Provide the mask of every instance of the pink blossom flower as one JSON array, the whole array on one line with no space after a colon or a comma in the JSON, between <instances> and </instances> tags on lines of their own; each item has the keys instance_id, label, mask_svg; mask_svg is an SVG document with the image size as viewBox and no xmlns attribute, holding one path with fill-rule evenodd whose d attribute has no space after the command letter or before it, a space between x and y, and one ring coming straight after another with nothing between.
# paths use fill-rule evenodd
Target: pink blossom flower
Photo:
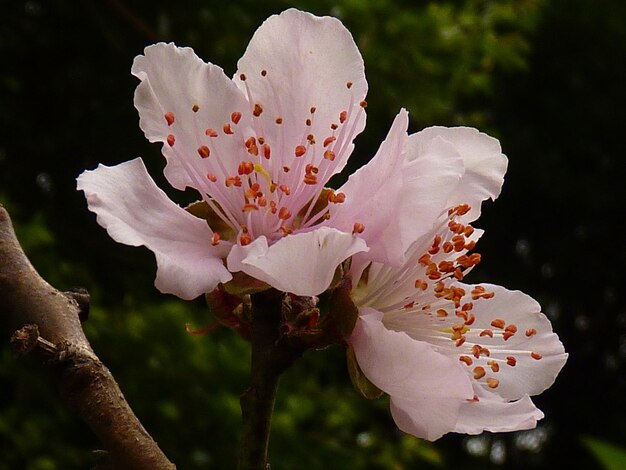
<instances>
[{"instance_id":1,"label":"pink blossom flower","mask_svg":"<svg viewBox=\"0 0 626 470\"><path fill-rule=\"evenodd\" d=\"M353 298L359 309L359 318L349 341L361 371L375 385L390 396L392 416L402 431L433 441L448 432L476 434L485 430L497 432L532 428L543 415L534 405L529 397L540 393L551 386L567 358L563 347L537 302L523 293L488 284L468 285L461 282L466 274L481 260L479 253L471 253L481 233L469 224L478 217L482 200L498 196L506 167L506 157L502 155L498 141L470 128L431 128L408 137L407 154L415 165L421 165L420 178L428 180L442 173L441 166L447 167L448 184L437 186L438 201L429 200L428 209L413 223L425 228L407 250L404 262L399 266L363 261L354 265L352 271L355 284ZM438 158L432 159L434 149L438 149Z\"/></svg>"},{"instance_id":2,"label":"pink blossom flower","mask_svg":"<svg viewBox=\"0 0 626 470\"><path fill-rule=\"evenodd\" d=\"M353 139L364 129L367 86L362 58L350 34L336 18L315 16L292 9L267 19L254 35L231 81L218 66L201 61L191 49L162 43L151 46L133 62L132 73L141 80L134 96L142 130L151 142L160 142L167 162L164 172L169 183L176 189L194 188L215 215L211 225L175 204L157 187L139 158L111 167L101 166L78 177L78 190L84 190L90 210L96 213L98 221L116 241L135 246L144 245L155 253L158 268L155 284L160 291L191 299L230 280L233 272L242 271L278 289L300 295L317 295L328 287L338 264L355 254L370 251L369 260L401 264L408 242L421 229L403 221L416 206L429 214L428 201L436 198L436 180L429 187L434 193L419 201L412 200L403 187L412 174L404 171L408 120L407 111L401 111L371 165L359 171L339 192L325 189L324 184L344 167L353 148ZM399 207L397 215L388 207Z\"/></svg>"}]
</instances>

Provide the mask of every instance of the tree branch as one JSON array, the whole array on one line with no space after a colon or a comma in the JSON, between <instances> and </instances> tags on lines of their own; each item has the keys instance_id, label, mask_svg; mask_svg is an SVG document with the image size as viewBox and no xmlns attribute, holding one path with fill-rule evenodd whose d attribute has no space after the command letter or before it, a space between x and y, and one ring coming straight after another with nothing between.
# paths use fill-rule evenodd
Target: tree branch
<instances>
[{"instance_id":1,"label":"tree branch","mask_svg":"<svg viewBox=\"0 0 626 470\"><path fill-rule=\"evenodd\" d=\"M46 282L35 270L24 253L15 235L8 212L0 204L0 329L12 335L11 343L15 351L24 354L34 354L51 367L60 389L60 394L67 404L77 412L98 437L109 454L110 468L119 469L146 470L175 469L174 465L168 460L141 424L126 401L111 373L98 358L92 349L81 327L81 318L85 318L88 305L88 298L85 292L62 293Z\"/></svg>"}]
</instances>

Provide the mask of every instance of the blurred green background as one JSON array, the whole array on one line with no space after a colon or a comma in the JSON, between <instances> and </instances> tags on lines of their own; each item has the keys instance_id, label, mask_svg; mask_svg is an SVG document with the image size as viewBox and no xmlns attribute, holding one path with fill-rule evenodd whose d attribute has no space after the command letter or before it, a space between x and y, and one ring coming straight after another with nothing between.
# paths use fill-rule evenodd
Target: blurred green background
<instances>
[{"instance_id":1,"label":"blurred green background","mask_svg":"<svg viewBox=\"0 0 626 470\"><path fill-rule=\"evenodd\" d=\"M238 396L247 385L248 344L223 328L205 336L188 336L183 329L186 321L199 328L213 321L202 301L186 302L159 294L152 286L156 264L149 251L115 244L96 223L73 179L83 170L142 156L161 187L165 189L159 145L150 145L142 135L131 99L137 82L129 73L133 57L156 40L192 46L202 58L222 66L230 76L254 31L266 17L290 6L340 17L353 34L364 57L369 84L367 129L357 140L350 171L365 163L375 152L400 106L410 109L412 132L433 124L475 126L498 137L511 162L501 198L486 208L478 226L487 230L479 246L484 262L468 280L493 282L527 292L540 301L571 356L555 385L535 400L546 416L536 430L510 434L450 435L431 445L398 432L383 400L365 401L352 390L340 348L309 353L285 375L278 397L270 452L273 469L554 468L602 468L596 452L609 468L626 468L620 448L626 447L626 317L623 271L626 261L626 249L620 238L626 213L624 149L626 129L626 1L481 0L419 2L406 0L265 1L63 0L0 0L0 200L10 211L26 251L43 276L63 291L79 284L92 293L92 313L85 327L96 351L113 372L141 420L179 469L230 469L235 461L239 428ZM83 423L63 406L49 377L28 360L14 360L5 340L0 352L0 469L42 470L89 468L97 441ZM180 203L193 200L193 194L169 192Z\"/></svg>"}]
</instances>

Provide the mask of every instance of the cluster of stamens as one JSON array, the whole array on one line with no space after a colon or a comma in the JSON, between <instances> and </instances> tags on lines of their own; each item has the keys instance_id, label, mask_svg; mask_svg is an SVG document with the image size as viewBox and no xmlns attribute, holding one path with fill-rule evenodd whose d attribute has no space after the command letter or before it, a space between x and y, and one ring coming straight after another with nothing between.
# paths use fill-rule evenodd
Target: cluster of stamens
<instances>
[{"instance_id":1,"label":"cluster of stamens","mask_svg":"<svg viewBox=\"0 0 626 470\"><path fill-rule=\"evenodd\" d=\"M194 118L194 128L204 130L196 132L196 161L178 151L177 140L175 133L168 134L165 140L190 176L195 185L211 208L237 235L237 241L242 245L249 244L256 236L265 235L271 240L291 233L295 230L320 223L331 218L327 209L312 211L323 191L323 184L332 176L335 159L346 151L354 137L354 119L352 105L340 113L330 125L329 133L319 141L311 131L317 109L312 105L302 127L304 131L302 139L290 152L284 148L285 140L280 131L286 124L285 118L279 115L268 121L258 119L267 112L262 103L255 102L246 81L246 75L242 73L239 77L246 89L250 108L250 127L238 129L247 110L232 111L229 122L224 122L219 130L212 127L203 127L199 117L200 104L191 104ZM220 155L217 139L236 139L243 143L239 155ZM330 191L324 205L345 202L345 194ZM164 113L165 122L170 129L175 130L176 117L172 111ZM268 123L275 126L271 143L265 135ZM239 158L236 175L228 171L233 158ZM366 227L355 221L353 233L361 233ZM221 241L218 233L211 242L215 245ZM268 76L267 70L261 70L260 74L263 78ZM359 112L367 106L363 100L360 104ZM346 87L352 89L352 82L347 82Z\"/></svg>"},{"instance_id":2,"label":"cluster of stamens","mask_svg":"<svg viewBox=\"0 0 626 470\"><path fill-rule=\"evenodd\" d=\"M491 389L497 388L500 382L497 376L502 367L515 367L518 359L513 355L508 355L503 358L491 358L491 350L483 344L497 345L497 341L507 342L516 335L523 334L529 339L538 333L534 328L527 328L524 333L519 332L517 325L498 319L491 321L490 328L475 328L476 316L474 312L475 303L492 299L495 293L479 285L472 288L469 292L464 288L453 284L455 280L461 281L469 270L480 263L482 257L477 253L467 254L475 248L476 242L472 237L475 229L470 225L457 221L471 209L466 203L448 210L447 231L435 236L430 247L417 261L424 276L415 280L416 293L404 307L407 311L426 313L432 319L436 328L450 339L460 351L459 360L472 369L470 377ZM543 357L538 352L530 352L530 356L537 361ZM473 400L478 401L476 395Z\"/></svg>"}]
</instances>

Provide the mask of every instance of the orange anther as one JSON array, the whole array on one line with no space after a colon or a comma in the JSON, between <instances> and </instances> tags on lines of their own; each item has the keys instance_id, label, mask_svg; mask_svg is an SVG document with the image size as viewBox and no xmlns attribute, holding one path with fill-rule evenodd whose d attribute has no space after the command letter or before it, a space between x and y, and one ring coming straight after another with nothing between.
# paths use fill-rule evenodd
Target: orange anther
<instances>
[{"instance_id":1,"label":"orange anther","mask_svg":"<svg viewBox=\"0 0 626 470\"><path fill-rule=\"evenodd\" d=\"M459 360L463 362L468 366L471 366L473 363L473 361L471 357L464 355L463 355L459 357Z\"/></svg>"},{"instance_id":2,"label":"orange anther","mask_svg":"<svg viewBox=\"0 0 626 470\"><path fill-rule=\"evenodd\" d=\"M267 144L263 144L263 154L264 158L269 159L270 159L271 153L271 149L269 145Z\"/></svg>"},{"instance_id":3,"label":"orange anther","mask_svg":"<svg viewBox=\"0 0 626 470\"><path fill-rule=\"evenodd\" d=\"M334 160L336 157L334 152L330 150L326 150L323 155L324 159L331 161L335 161Z\"/></svg>"},{"instance_id":4,"label":"orange anther","mask_svg":"<svg viewBox=\"0 0 626 470\"><path fill-rule=\"evenodd\" d=\"M436 312L437 316L440 317L446 317L448 316L448 312L446 310L442 309L438 309Z\"/></svg>"},{"instance_id":5,"label":"orange anther","mask_svg":"<svg viewBox=\"0 0 626 470\"><path fill-rule=\"evenodd\" d=\"M204 145L197 149L199 155L204 159L204 158L208 158L210 155L210 151L208 147Z\"/></svg>"},{"instance_id":6,"label":"orange anther","mask_svg":"<svg viewBox=\"0 0 626 470\"><path fill-rule=\"evenodd\" d=\"M247 175L251 174L254 170L254 165L251 161L248 161L244 162L240 162L238 166L238 174L241 175Z\"/></svg>"},{"instance_id":7,"label":"orange anther","mask_svg":"<svg viewBox=\"0 0 626 470\"><path fill-rule=\"evenodd\" d=\"M315 175L311 174L306 174L303 180L305 184L312 185L317 184L317 178Z\"/></svg>"},{"instance_id":8,"label":"orange anther","mask_svg":"<svg viewBox=\"0 0 626 470\"><path fill-rule=\"evenodd\" d=\"M537 334L537 330L533 328L531 328L526 330L525 335L528 337L530 337L536 334Z\"/></svg>"},{"instance_id":9,"label":"orange anther","mask_svg":"<svg viewBox=\"0 0 626 470\"><path fill-rule=\"evenodd\" d=\"M226 188L227 187L233 186L240 187L241 187L242 183L240 178L239 176L235 176L233 177L227 177L225 181Z\"/></svg>"},{"instance_id":10,"label":"orange anther","mask_svg":"<svg viewBox=\"0 0 626 470\"><path fill-rule=\"evenodd\" d=\"M495 328L504 328L505 326L505 321L501 319L495 319L491 322L491 326Z\"/></svg>"},{"instance_id":11,"label":"orange anther","mask_svg":"<svg viewBox=\"0 0 626 470\"><path fill-rule=\"evenodd\" d=\"M217 131L211 128L207 128L205 131L205 135L206 135L210 137L217 137L218 135Z\"/></svg>"},{"instance_id":12,"label":"orange anther","mask_svg":"<svg viewBox=\"0 0 626 470\"><path fill-rule=\"evenodd\" d=\"M488 336L491 338L493 338L493 334L492 330L488 329L485 329L484 331L483 329L479 335L480 336Z\"/></svg>"},{"instance_id":13,"label":"orange anther","mask_svg":"<svg viewBox=\"0 0 626 470\"><path fill-rule=\"evenodd\" d=\"M464 337L462 337L456 341L456 347L461 347L459 346L463 345L466 340L466 338Z\"/></svg>"},{"instance_id":14,"label":"orange anther","mask_svg":"<svg viewBox=\"0 0 626 470\"><path fill-rule=\"evenodd\" d=\"M164 116L168 126L171 126L175 121L175 117L173 113L171 112L166 112Z\"/></svg>"},{"instance_id":15,"label":"orange anther","mask_svg":"<svg viewBox=\"0 0 626 470\"><path fill-rule=\"evenodd\" d=\"M531 356L533 359L538 360L542 359L542 355L536 352L531 352Z\"/></svg>"},{"instance_id":16,"label":"orange anther","mask_svg":"<svg viewBox=\"0 0 626 470\"><path fill-rule=\"evenodd\" d=\"M466 237L467 237L471 236L474 232L474 228L472 226L468 225L467 225L464 230L464 233Z\"/></svg>"},{"instance_id":17,"label":"orange anther","mask_svg":"<svg viewBox=\"0 0 626 470\"><path fill-rule=\"evenodd\" d=\"M510 366L515 366L516 364L516 358L512 356L507 356L506 359L507 364Z\"/></svg>"},{"instance_id":18,"label":"orange anther","mask_svg":"<svg viewBox=\"0 0 626 470\"><path fill-rule=\"evenodd\" d=\"M465 325L469 326L473 324L475 320L475 315L473 314L469 314L467 317L467 318L464 323Z\"/></svg>"},{"instance_id":19,"label":"orange anther","mask_svg":"<svg viewBox=\"0 0 626 470\"><path fill-rule=\"evenodd\" d=\"M232 135L234 132L231 127L230 124L231 123L227 123L223 126L223 130L225 134Z\"/></svg>"},{"instance_id":20,"label":"orange anther","mask_svg":"<svg viewBox=\"0 0 626 470\"><path fill-rule=\"evenodd\" d=\"M359 104L362 108L366 108L367 106L367 102L364 100L359 103Z\"/></svg>"},{"instance_id":21,"label":"orange anther","mask_svg":"<svg viewBox=\"0 0 626 470\"><path fill-rule=\"evenodd\" d=\"M306 126L310 127L312 124L312 120L309 118L307 118L305 122Z\"/></svg>"},{"instance_id":22,"label":"orange anther","mask_svg":"<svg viewBox=\"0 0 626 470\"><path fill-rule=\"evenodd\" d=\"M488 386L493 389L497 388L499 384L499 380L492 378L488 378L486 381Z\"/></svg>"},{"instance_id":23,"label":"orange anther","mask_svg":"<svg viewBox=\"0 0 626 470\"><path fill-rule=\"evenodd\" d=\"M286 184L282 184L277 188L279 188L281 192L283 192L286 196L290 195L290 190L289 186L285 185Z\"/></svg>"},{"instance_id":24,"label":"orange anther","mask_svg":"<svg viewBox=\"0 0 626 470\"><path fill-rule=\"evenodd\" d=\"M172 147L174 145L175 141L175 136L171 134L170 133L167 137L167 142L170 147Z\"/></svg>"},{"instance_id":25,"label":"orange anther","mask_svg":"<svg viewBox=\"0 0 626 470\"><path fill-rule=\"evenodd\" d=\"M243 115L239 112L233 112L231 115L231 119L234 124L238 124L242 116Z\"/></svg>"},{"instance_id":26,"label":"orange anther","mask_svg":"<svg viewBox=\"0 0 626 470\"><path fill-rule=\"evenodd\" d=\"M279 125L282 124L283 120L282 117L278 117L275 119L275 123Z\"/></svg>"},{"instance_id":27,"label":"orange anther","mask_svg":"<svg viewBox=\"0 0 626 470\"><path fill-rule=\"evenodd\" d=\"M336 137L334 136L330 136L326 138L323 143L323 146L326 147L332 143L332 142L336 141Z\"/></svg>"},{"instance_id":28,"label":"orange anther","mask_svg":"<svg viewBox=\"0 0 626 470\"><path fill-rule=\"evenodd\" d=\"M415 282L415 288L422 290L426 290L428 286L428 283L425 281L421 279L417 279Z\"/></svg>"},{"instance_id":29,"label":"orange anther","mask_svg":"<svg viewBox=\"0 0 626 470\"><path fill-rule=\"evenodd\" d=\"M210 243L214 246L218 245L220 241L220 237L219 233L215 232L214 231L212 238L212 242Z\"/></svg>"},{"instance_id":30,"label":"orange anther","mask_svg":"<svg viewBox=\"0 0 626 470\"><path fill-rule=\"evenodd\" d=\"M251 243L252 240L250 235L246 232L245 232L240 236L239 241L241 246L245 246Z\"/></svg>"},{"instance_id":31,"label":"orange anther","mask_svg":"<svg viewBox=\"0 0 626 470\"><path fill-rule=\"evenodd\" d=\"M346 112L345 110L340 113L339 118L340 123L342 124L346 121L347 117L347 110Z\"/></svg>"},{"instance_id":32,"label":"orange anther","mask_svg":"<svg viewBox=\"0 0 626 470\"><path fill-rule=\"evenodd\" d=\"M291 213L286 207L281 207L278 213L278 215L279 219L284 220L286 220L290 218L292 214Z\"/></svg>"},{"instance_id":33,"label":"orange anther","mask_svg":"<svg viewBox=\"0 0 626 470\"><path fill-rule=\"evenodd\" d=\"M404 305L405 310L406 309L410 309L415 305L415 301L412 301Z\"/></svg>"},{"instance_id":34,"label":"orange anther","mask_svg":"<svg viewBox=\"0 0 626 470\"><path fill-rule=\"evenodd\" d=\"M365 231L365 226L361 223L355 222L357 223L354 223L352 234L358 234L363 233L364 229Z\"/></svg>"},{"instance_id":35,"label":"orange anther","mask_svg":"<svg viewBox=\"0 0 626 470\"><path fill-rule=\"evenodd\" d=\"M260 116L262 114L263 110L262 106L261 105L257 103L254 107L253 114L256 117Z\"/></svg>"},{"instance_id":36,"label":"orange anther","mask_svg":"<svg viewBox=\"0 0 626 470\"><path fill-rule=\"evenodd\" d=\"M481 366L478 366L473 369L473 375L476 380L480 379L486 375L486 373L485 369Z\"/></svg>"},{"instance_id":37,"label":"orange anther","mask_svg":"<svg viewBox=\"0 0 626 470\"><path fill-rule=\"evenodd\" d=\"M258 198L257 202L260 207L265 207L267 204L267 200L263 197L262 196Z\"/></svg>"},{"instance_id":38,"label":"orange anther","mask_svg":"<svg viewBox=\"0 0 626 470\"><path fill-rule=\"evenodd\" d=\"M242 212L247 212L251 211L258 210L258 206L256 204L248 203L242 207Z\"/></svg>"},{"instance_id":39,"label":"orange anther","mask_svg":"<svg viewBox=\"0 0 626 470\"><path fill-rule=\"evenodd\" d=\"M217 180L217 176L211 173L207 173L207 177L211 182L215 183Z\"/></svg>"},{"instance_id":40,"label":"orange anther","mask_svg":"<svg viewBox=\"0 0 626 470\"><path fill-rule=\"evenodd\" d=\"M199 108L199 105L198 104L194 104L192 107L192 111L195 113L198 112Z\"/></svg>"},{"instance_id":41,"label":"orange anther","mask_svg":"<svg viewBox=\"0 0 626 470\"><path fill-rule=\"evenodd\" d=\"M354 84L351 82L347 82L346 85L346 86L349 90L352 86Z\"/></svg>"},{"instance_id":42,"label":"orange anther","mask_svg":"<svg viewBox=\"0 0 626 470\"><path fill-rule=\"evenodd\" d=\"M494 373L495 373L499 372L500 368L498 363L497 362L493 360L490 360L486 362Z\"/></svg>"},{"instance_id":43,"label":"orange anther","mask_svg":"<svg viewBox=\"0 0 626 470\"><path fill-rule=\"evenodd\" d=\"M306 152L306 147L302 145L299 145L295 147L294 153L296 157L300 157L303 156Z\"/></svg>"},{"instance_id":44,"label":"orange anther","mask_svg":"<svg viewBox=\"0 0 626 470\"><path fill-rule=\"evenodd\" d=\"M430 254L426 253L419 258L418 262L423 266L428 266L431 262L431 258Z\"/></svg>"}]
</instances>

